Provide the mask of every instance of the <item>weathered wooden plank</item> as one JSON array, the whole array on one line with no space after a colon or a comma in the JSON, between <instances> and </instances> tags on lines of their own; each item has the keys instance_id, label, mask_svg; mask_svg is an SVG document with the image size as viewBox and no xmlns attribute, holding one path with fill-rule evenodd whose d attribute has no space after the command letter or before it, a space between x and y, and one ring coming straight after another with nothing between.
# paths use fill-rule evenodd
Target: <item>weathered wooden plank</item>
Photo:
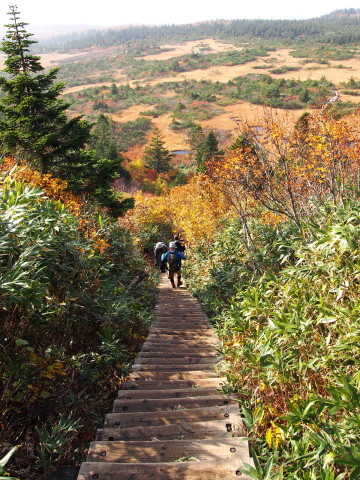
<instances>
[{"instance_id":1,"label":"weathered wooden plank","mask_svg":"<svg viewBox=\"0 0 360 480\"><path fill-rule=\"evenodd\" d=\"M172 356L177 357L186 357L221 358L221 356L213 346L209 345L205 346L199 345L196 347L195 345L177 344L175 343L171 345L166 346L161 342L149 342L146 346L144 345L143 349L139 355L139 358L148 358Z\"/></svg>"},{"instance_id":2,"label":"weathered wooden plank","mask_svg":"<svg viewBox=\"0 0 360 480\"><path fill-rule=\"evenodd\" d=\"M228 420L234 423L241 422L239 415L238 405L231 404L223 406L184 409L178 410L158 411L106 414L104 428L127 428L141 426L169 425L183 421L192 422L200 422L214 420Z\"/></svg>"},{"instance_id":3,"label":"weathered wooden plank","mask_svg":"<svg viewBox=\"0 0 360 480\"><path fill-rule=\"evenodd\" d=\"M97 440L105 441L122 440L146 440L161 439L165 440L198 439L215 439L227 438L235 436L241 436L243 432L240 424L236 422L232 422L230 418L226 420L219 420L199 422L193 422L184 420L174 424L155 426L144 426L125 428L105 428L97 430Z\"/></svg>"},{"instance_id":4,"label":"weathered wooden plank","mask_svg":"<svg viewBox=\"0 0 360 480\"><path fill-rule=\"evenodd\" d=\"M169 364L170 363L164 364L159 363L157 364L148 364L146 361L141 363L135 364L133 366L133 372L150 371L155 371L159 372L164 371L168 371L187 372L196 371L200 368L203 370L208 370L209 372L214 371L215 362L211 363L184 364L179 363Z\"/></svg>"},{"instance_id":5,"label":"weathered wooden plank","mask_svg":"<svg viewBox=\"0 0 360 480\"><path fill-rule=\"evenodd\" d=\"M188 380L206 378L216 378L217 374L214 372L202 370L195 370L197 371L185 372L177 372L167 371L161 372L162 371L137 372L130 373L129 380L140 380L144 379L153 380Z\"/></svg>"},{"instance_id":6,"label":"weathered wooden plank","mask_svg":"<svg viewBox=\"0 0 360 480\"><path fill-rule=\"evenodd\" d=\"M149 378L145 379L138 378L138 380L134 379L133 381L125 381L122 385L122 389L131 390L140 390L138 389L146 390L163 390L174 389L191 388L214 387L221 387L226 384L226 377L214 377L210 378L206 377L207 378L198 378L171 380L153 380Z\"/></svg>"},{"instance_id":7,"label":"weathered wooden plank","mask_svg":"<svg viewBox=\"0 0 360 480\"><path fill-rule=\"evenodd\" d=\"M200 340L212 340L212 343L216 343L212 332L207 329L195 329L189 328L180 330L178 329L173 329L169 328L163 329L153 328L149 333L149 337L152 338L156 336L163 338L174 338L176 339L180 337L187 339L187 338L192 339L196 338Z\"/></svg>"},{"instance_id":8,"label":"weathered wooden plank","mask_svg":"<svg viewBox=\"0 0 360 480\"><path fill-rule=\"evenodd\" d=\"M174 348L169 351L164 349L156 352L151 352L142 350L135 359L148 359L157 358L170 359L168 360L174 359L176 360L182 358L185 360L190 359L195 361L195 359L208 359L206 358L217 360L223 357L219 354L215 353L213 348L211 348L212 351L208 350L204 352L197 348L184 350L179 350L178 348Z\"/></svg>"},{"instance_id":9,"label":"weathered wooden plank","mask_svg":"<svg viewBox=\"0 0 360 480\"><path fill-rule=\"evenodd\" d=\"M82 464L79 475L78 480L147 480L235 480L239 480L238 471L240 474L239 466L235 462L220 462L216 461L167 463L150 463L128 464L88 462ZM250 480L250 477L242 475L241 480Z\"/></svg>"},{"instance_id":10,"label":"weathered wooden plank","mask_svg":"<svg viewBox=\"0 0 360 480\"><path fill-rule=\"evenodd\" d=\"M158 347L159 351L163 351L176 350L180 353L186 353L186 351L191 351L195 352L197 351L207 353L207 352L216 353L217 345L209 342L194 341L190 341L183 340L179 341L176 339L169 341L162 339L157 338L152 338L147 341L143 346L143 351L148 351L148 348Z\"/></svg>"},{"instance_id":11,"label":"weathered wooden plank","mask_svg":"<svg viewBox=\"0 0 360 480\"><path fill-rule=\"evenodd\" d=\"M161 312L163 313L158 312L156 315L156 322L159 321L167 322L175 325L183 323L186 324L193 322L205 325L209 327L213 326L212 325L204 314L188 313L184 313L174 316L174 314Z\"/></svg>"},{"instance_id":12,"label":"weathered wooden plank","mask_svg":"<svg viewBox=\"0 0 360 480\"><path fill-rule=\"evenodd\" d=\"M139 398L172 398L192 397L216 394L220 393L220 387L205 387L201 388L197 387L189 387L191 388L175 389L169 389L157 390L159 389L152 390L148 389L136 390L128 390L130 389L123 390L119 390L117 397L130 399Z\"/></svg>"},{"instance_id":13,"label":"weathered wooden plank","mask_svg":"<svg viewBox=\"0 0 360 480\"><path fill-rule=\"evenodd\" d=\"M248 461L249 457L248 447L246 442L242 442L237 438L230 438L216 441L210 440L181 440L159 441L141 441L95 442L91 443L87 458L87 462L108 462L131 463L175 462L186 457L191 457L199 461L215 460L229 462L237 462L243 460Z\"/></svg>"},{"instance_id":14,"label":"weathered wooden plank","mask_svg":"<svg viewBox=\"0 0 360 480\"><path fill-rule=\"evenodd\" d=\"M187 331L200 333L201 331L212 332L212 330L208 325L200 323L199 322L195 323L190 321L186 322L181 322L157 321L152 325L150 333L152 333L154 329L168 330L170 334L174 330L178 331L183 332ZM212 335L217 336L213 332Z\"/></svg>"},{"instance_id":15,"label":"weathered wooden plank","mask_svg":"<svg viewBox=\"0 0 360 480\"><path fill-rule=\"evenodd\" d=\"M201 333L194 332L190 330L186 332L182 331L165 333L149 333L148 339L160 338L167 341L171 342L172 340L181 341L185 343L189 341L194 342L204 342L213 344L217 344L217 339L212 334L208 335Z\"/></svg>"},{"instance_id":16,"label":"weathered wooden plank","mask_svg":"<svg viewBox=\"0 0 360 480\"><path fill-rule=\"evenodd\" d=\"M206 355L200 356L195 354L191 356L185 354L181 355L181 354L176 355L163 353L164 354L140 355L135 359L134 365L153 365L151 364L160 365L178 365L176 364L184 365L188 365L209 364L214 366L220 361L220 357L215 355Z\"/></svg>"},{"instance_id":17,"label":"weathered wooden plank","mask_svg":"<svg viewBox=\"0 0 360 480\"><path fill-rule=\"evenodd\" d=\"M174 346L178 345L180 346L184 344L191 346L196 346L200 348L203 346L216 346L218 342L212 337L202 337L195 335L183 335L185 336L177 335L159 335L149 334L147 342L148 341L154 344L155 343L159 345L165 345Z\"/></svg>"},{"instance_id":18,"label":"weathered wooden plank","mask_svg":"<svg viewBox=\"0 0 360 480\"><path fill-rule=\"evenodd\" d=\"M196 397L168 398L160 399L116 399L113 404L113 412L141 412L167 410L178 410L186 408L198 408L228 405L237 402L235 397L228 395L219 394L215 395Z\"/></svg>"}]
</instances>

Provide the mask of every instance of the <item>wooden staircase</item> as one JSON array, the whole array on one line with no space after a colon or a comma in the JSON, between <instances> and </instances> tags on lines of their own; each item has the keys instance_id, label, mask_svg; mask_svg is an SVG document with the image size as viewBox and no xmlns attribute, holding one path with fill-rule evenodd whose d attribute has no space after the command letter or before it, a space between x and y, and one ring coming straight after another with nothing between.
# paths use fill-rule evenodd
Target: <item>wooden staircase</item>
<instances>
[{"instance_id":1,"label":"wooden staircase","mask_svg":"<svg viewBox=\"0 0 360 480\"><path fill-rule=\"evenodd\" d=\"M247 442L238 439L243 433L236 396L222 394L219 390L224 379L218 377L215 367L219 359L216 349L217 340L212 328L197 302L184 288L172 289L163 274L159 287L159 294L154 325L133 367L133 372L118 393L118 398L114 401L113 412L106 415L104 428L98 430L96 441L91 444L86 462L81 465L78 480L225 480L235 479L250 480L239 469L244 462L252 464Z\"/></svg>"}]
</instances>

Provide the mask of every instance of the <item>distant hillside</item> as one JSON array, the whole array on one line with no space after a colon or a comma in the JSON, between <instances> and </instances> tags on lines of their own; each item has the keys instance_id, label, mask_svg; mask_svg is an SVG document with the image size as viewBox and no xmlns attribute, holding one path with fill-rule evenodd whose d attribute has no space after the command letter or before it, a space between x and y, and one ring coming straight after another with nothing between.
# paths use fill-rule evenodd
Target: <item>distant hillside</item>
<instances>
[{"instance_id":1,"label":"distant hillside","mask_svg":"<svg viewBox=\"0 0 360 480\"><path fill-rule=\"evenodd\" d=\"M80 33L85 33L91 30L91 31L104 29L104 27L80 24L78 25L30 25L27 27L28 31L34 34L37 40L46 40L50 38L57 37L57 38L66 35L76 35ZM6 32L6 27L1 25L0 30L0 35L1 39L5 34Z\"/></svg>"},{"instance_id":2,"label":"distant hillside","mask_svg":"<svg viewBox=\"0 0 360 480\"><path fill-rule=\"evenodd\" d=\"M132 43L140 40L153 41L196 39L211 37L226 39L238 38L242 40L257 38L267 40L271 39L283 41L305 41L309 39L313 42L328 43L339 45L360 42L360 9L346 9L336 11L322 17L305 20L249 20L243 19L227 21L219 20L182 25L142 26L119 27L108 29L98 29L93 27L85 32L78 31L49 39L39 45L42 52L57 50L68 50L72 48L108 47Z\"/></svg>"},{"instance_id":3,"label":"distant hillside","mask_svg":"<svg viewBox=\"0 0 360 480\"><path fill-rule=\"evenodd\" d=\"M334 11L329 14L322 17L320 18L335 18L354 17L360 17L360 9L350 8L352 9L343 9Z\"/></svg>"},{"instance_id":4,"label":"distant hillside","mask_svg":"<svg viewBox=\"0 0 360 480\"><path fill-rule=\"evenodd\" d=\"M53 37L57 37L69 34L82 32L83 33L87 31L96 29L97 30L104 29L104 27L79 24L81 25L58 25L44 26L46 25L38 26L30 26L29 30L36 35L36 37L40 39L44 39Z\"/></svg>"}]
</instances>

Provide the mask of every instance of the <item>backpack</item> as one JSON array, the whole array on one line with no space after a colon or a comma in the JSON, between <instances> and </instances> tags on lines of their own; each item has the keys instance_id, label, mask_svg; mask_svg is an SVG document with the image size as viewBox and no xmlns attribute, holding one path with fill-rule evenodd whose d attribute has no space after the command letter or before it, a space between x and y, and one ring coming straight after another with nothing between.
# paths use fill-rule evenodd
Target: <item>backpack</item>
<instances>
[{"instance_id":1,"label":"backpack","mask_svg":"<svg viewBox=\"0 0 360 480\"><path fill-rule=\"evenodd\" d=\"M168 265L168 270L171 271L179 271L180 267L180 259L176 252L169 252L167 256L166 261Z\"/></svg>"}]
</instances>

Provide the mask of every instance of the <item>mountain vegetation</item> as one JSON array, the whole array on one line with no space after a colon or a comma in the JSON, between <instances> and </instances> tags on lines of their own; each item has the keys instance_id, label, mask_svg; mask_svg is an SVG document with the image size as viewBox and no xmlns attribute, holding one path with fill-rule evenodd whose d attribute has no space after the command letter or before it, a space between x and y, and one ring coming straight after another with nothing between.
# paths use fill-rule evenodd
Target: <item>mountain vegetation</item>
<instances>
[{"instance_id":1,"label":"mountain vegetation","mask_svg":"<svg viewBox=\"0 0 360 480\"><path fill-rule=\"evenodd\" d=\"M237 393L255 466L242 469L254 480L357 480L360 476L360 453L358 435L360 425L359 328L359 185L360 163L359 114L356 103L338 101L337 88L356 99L360 90L360 80L351 76L340 85L325 78L300 80L285 75L312 64L312 68L358 57L359 10L350 9L317 19L298 21L235 20L186 25L116 29L78 34L51 40L43 49L99 46L99 53L85 52L77 59L64 60L61 68L44 69L34 49L38 50L14 6L9 8L11 21L2 49L6 55L4 73L0 80L0 314L1 318L0 479L45 480L59 464L79 465L119 386L131 370L131 364L150 327L159 273L150 266L155 242L169 240L176 231L186 241L189 260L184 268L187 285L200 300L220 337L223 360L218 371L228 379L222 390ZM138 57L165 52L160 44L185 38L189 40L213 37L231 42L238 50L211 53L202 43L190 53L165 60ZM236 117L237 135L223 129L206 127L202 124L242 101L265 108L257 124ZM251 62L255 70L223 81L180 79L176 76L197 69L238 66ZM157 119L169 118L168 133L183 133L188 150L180 157L170 152ZM285 43L293 59L302 59L298 67L276 63L275 51ZM65 93L65 84L55 84L57 78L78 86L94 86ZM123 112L133 107L138 116L121 117ZM293 121L288 112L303 109ZM119 82L119 70L126 80Z\"/></svg>"},{"instance_id":2,"label":"mountain vegetation","mask_svg":"<svg viewBox=\"0 0 360 480\"><path fill-rule=\"evenodd\" d=\"M303 115L295 126L267 115L263 120L262 133L246 126L224 157L207 162L207 173L198 175L187 185L179 186L160 197L137 197L137 207L124 217L122 224L131 228L144 249L155 223L159 232L167 228L180 229L191 250L191 258L186 268L187 283L212 319L223 344L223 361L218 371L227 377L226 392L237 392L252 449L255 468L249 466L243 470L254 480L289 478L296 480L325 479L358 479L360 472L358 437L360 408L358 331L359 327L358 270L357 264L359 228L359 137L344 121L336 121L324 113L317 116Z\"/></svg>"},{"instance_id":3,"label":"mountain vegetation","mask_svg":"<svg viewBox=\"0 0 360 480\"><path fill-rule=\"evenodd\" d=\"M116 390L130 370L131 363L149 328L155 299L155 274L149 270L146 260L135 247L129 232L118 225L113 216L124 212L124 206L109 189L114 179L122 174L129 179L129 174L121 165L122 158L113 141L111 123L101 116L90 135L90 123L77 117L69 121L65 114L66 103L58 97L61 87L53 85L55 71L44 75L38 58L28 55L29 37L15 7L10 7L12 23L4 47L8 60L5 67L8 75L0 84L5 91L1 104L0 227L0 331L1 341L0 364L1 391L0 398L0 478L45 479L60 462L79 464L112 401ZM85 140L90 142L92 151L85 147Z\"/></svg>"}]
</instances>

